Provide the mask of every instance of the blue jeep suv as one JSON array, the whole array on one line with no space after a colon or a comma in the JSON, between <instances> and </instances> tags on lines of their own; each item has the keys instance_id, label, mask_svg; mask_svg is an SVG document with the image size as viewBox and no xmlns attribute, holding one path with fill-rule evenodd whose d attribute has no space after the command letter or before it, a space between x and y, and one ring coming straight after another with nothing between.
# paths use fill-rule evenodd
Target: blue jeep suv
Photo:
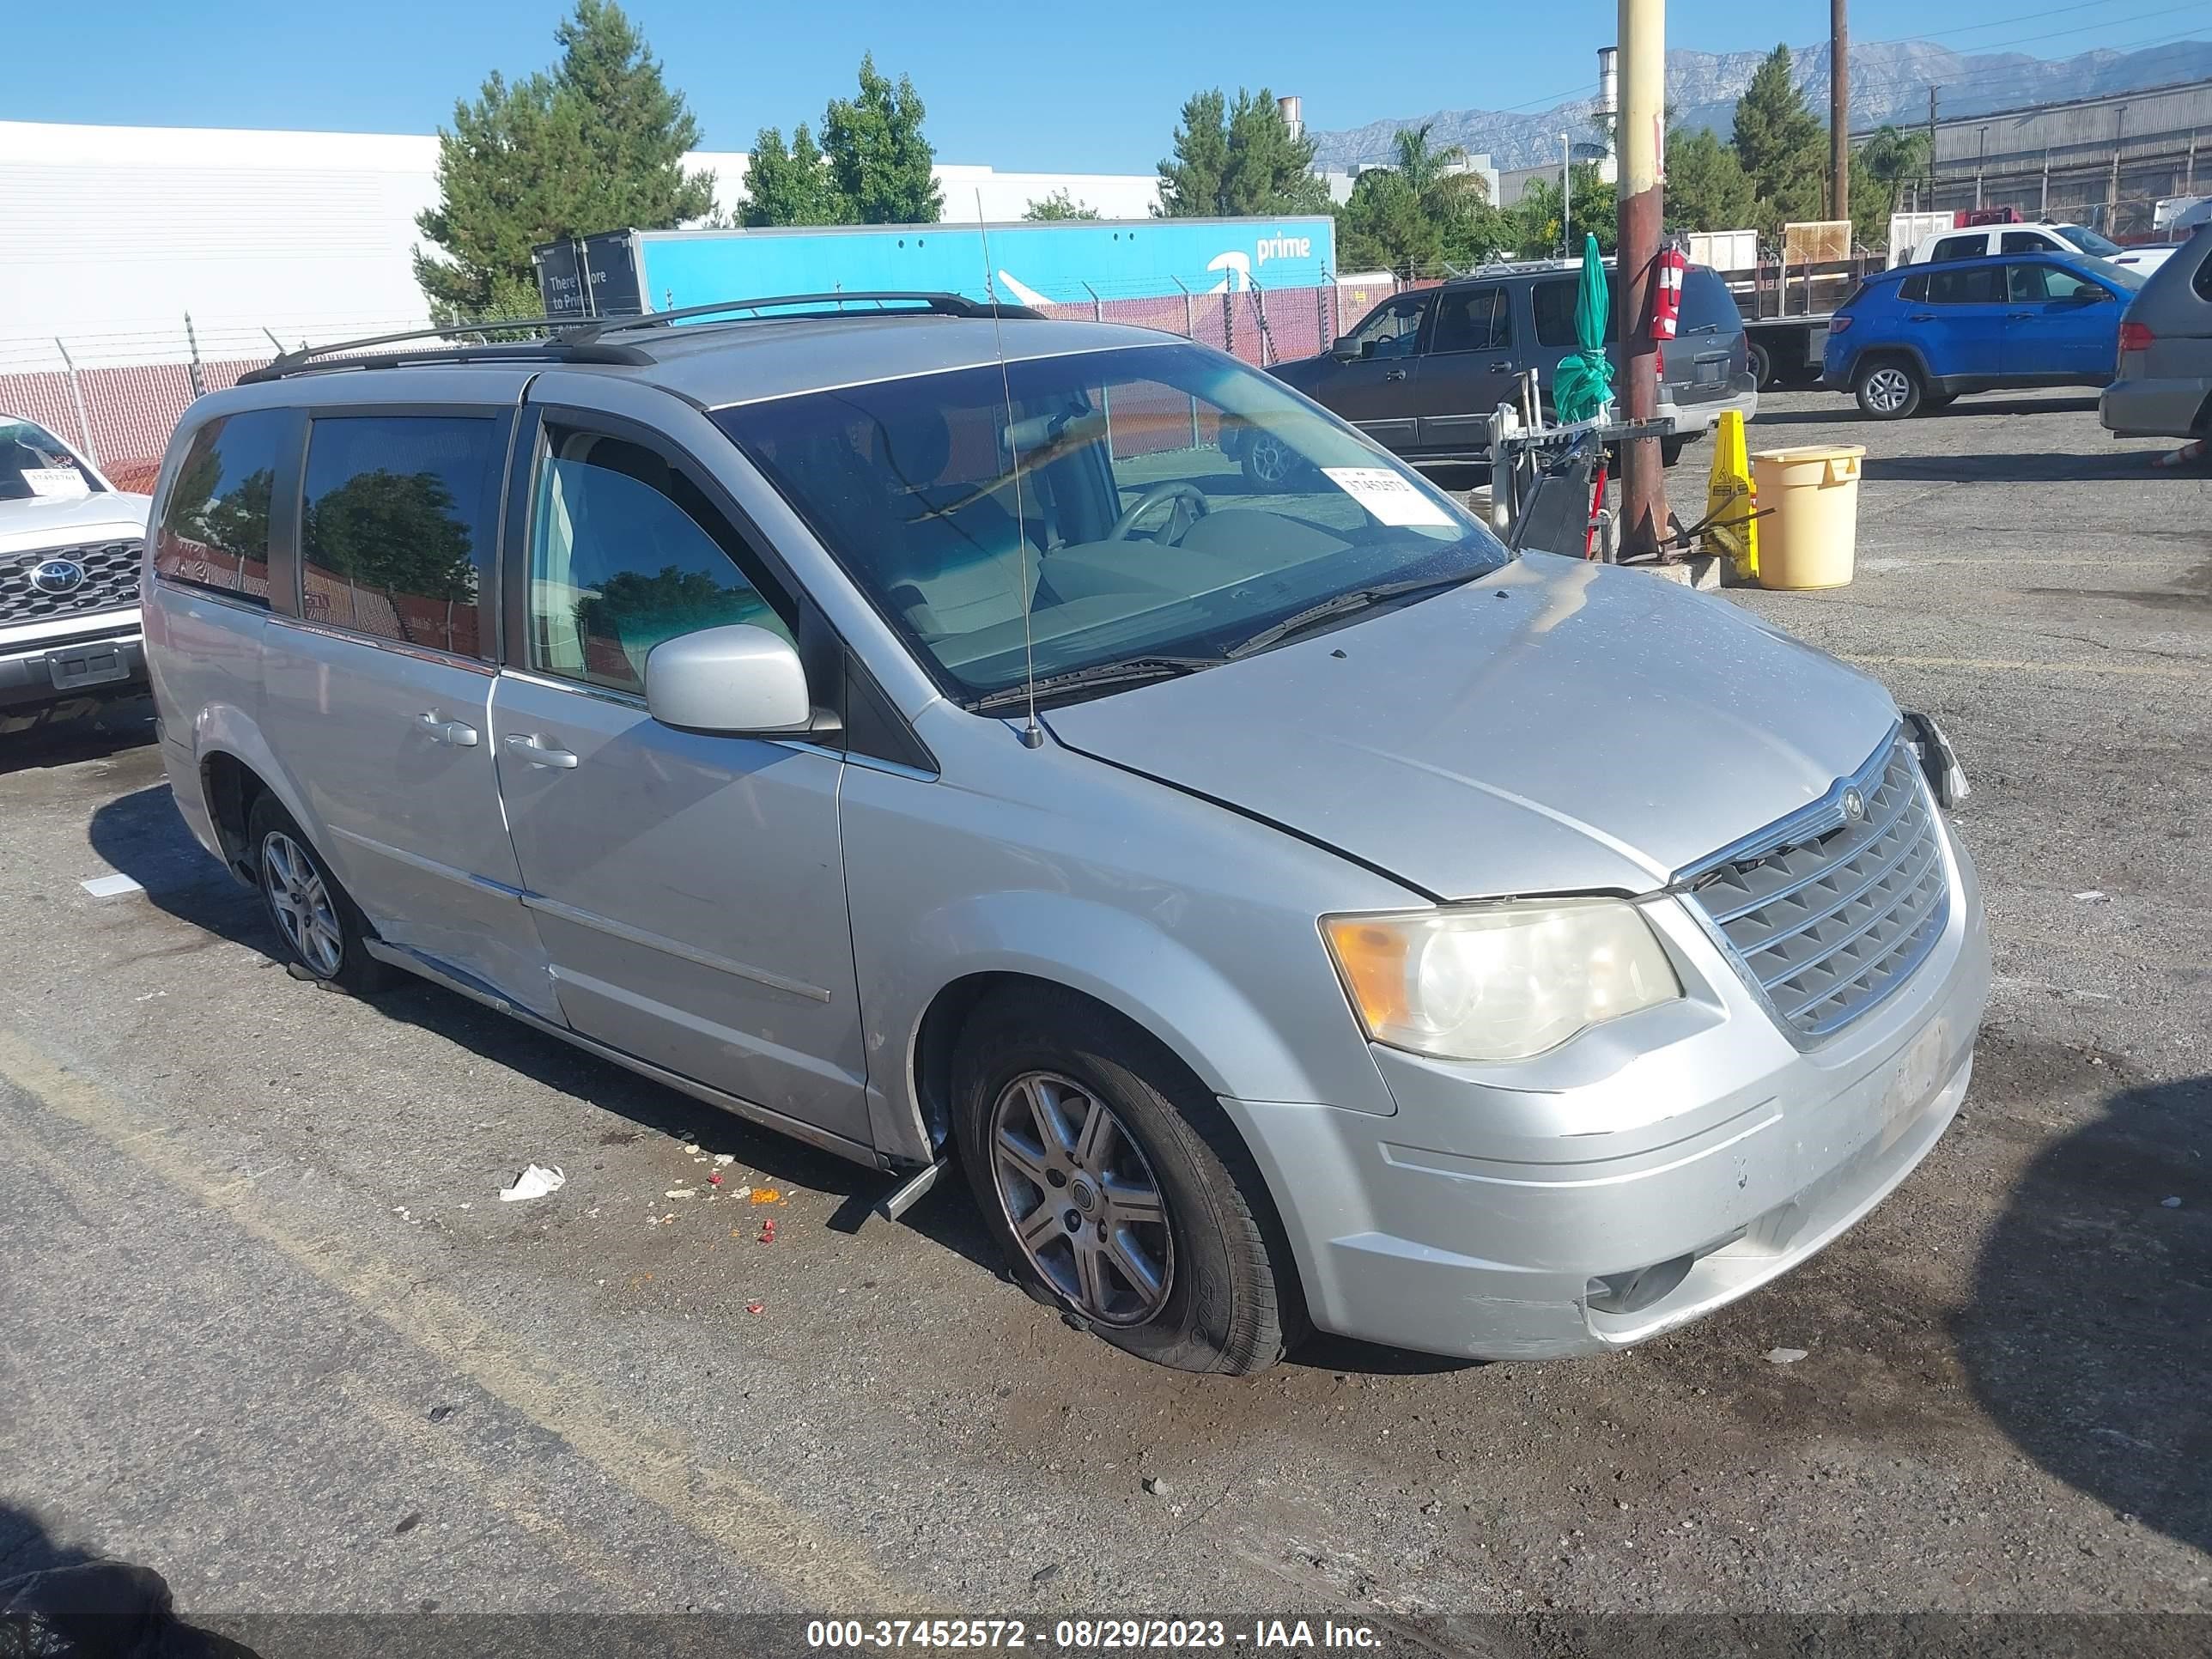
<instances>
[{"instance_id":1,"label":"blue jeep suv","mask_svg":"<svg viewBox=\"0 0 2212 1659\"><path fill-rule=\"evenodd\" d=\"M1960 394L2003 387L2076 385L2101 387L2116 374L2120 318L2142 277L2100 258L2054 253L2019 253L1936 264L1908 264L1870 276L1844 301L1829 324L1821 383L1831 389L1852 391L1863 412L1875 419L1897 419L1946 404Z\"/></svg>"}]
</instances>

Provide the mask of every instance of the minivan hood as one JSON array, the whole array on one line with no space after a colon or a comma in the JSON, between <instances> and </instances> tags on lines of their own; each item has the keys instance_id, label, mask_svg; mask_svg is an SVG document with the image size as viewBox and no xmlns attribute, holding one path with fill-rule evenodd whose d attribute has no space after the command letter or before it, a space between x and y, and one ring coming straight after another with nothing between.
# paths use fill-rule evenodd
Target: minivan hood
<instances>
[{"instance_id":1,"label":"minivan hood","mask_svg":"<svg viewBox=\"0 0 2212 1659\"><path fill-rule=\"evenodd\" d=\"M1644 573L1532 553L1469 586L1235 663L1048 712L1042 718L1064 745L1285 826L1441 899L1584 890L1642 891L1821 796L1869 759L1898 717L1881 684L1734 607Z\"/></svg>"},{"instance_id":2,"label":"minivan hood","mask_svg":"<svg viewBox=\"0 0 2212 1659\"><path fill-rule=\"evenodd\" d=\"M150 502L146 495L107 490L77 497L0 501L0 552L15 552L60 547L106 538L143 536Z\"/></svg>"}]
</instances>

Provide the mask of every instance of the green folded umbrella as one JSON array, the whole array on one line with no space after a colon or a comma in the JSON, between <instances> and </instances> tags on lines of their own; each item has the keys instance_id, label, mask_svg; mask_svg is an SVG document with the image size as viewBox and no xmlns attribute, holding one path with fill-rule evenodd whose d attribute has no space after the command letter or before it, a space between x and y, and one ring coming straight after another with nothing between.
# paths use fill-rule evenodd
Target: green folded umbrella
<instances>
[{"instance_id":1,"label":"green folded umbrella","mask_svg":"<svg viewBox=\"0 0 2212 1659\"><path fill-rule=\"evenodd\" d=\"M1561 361L1553 375L1553 402L1558 418L1563 424L1592 419L1610 399L1613 368L1603 349L1609 303L1608 284L1595 235L1587 234L1575 312L1577 349Z\"/></svg>"}]
</instances>

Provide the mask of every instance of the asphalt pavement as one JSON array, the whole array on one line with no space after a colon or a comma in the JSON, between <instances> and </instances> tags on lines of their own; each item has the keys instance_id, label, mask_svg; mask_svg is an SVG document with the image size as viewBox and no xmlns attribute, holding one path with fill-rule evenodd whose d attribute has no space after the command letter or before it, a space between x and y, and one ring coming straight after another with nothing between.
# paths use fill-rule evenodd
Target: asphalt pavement
<instances>
[{"instance_id":1,"label":"asphalt pavement","mask_svg":"<svg viewBox=\"0 0 2212 1659\"><path fill-rule=\"evenodd\" d=\"M896 1224L861 1218L884 1181L733 1121L423 984L360 1002L288 977L256 904L189 840L143 731L13 745L0 774L0 1577L96 1552L155 1568L196 1622L245 1632L269 1615L781 1613L1335 1615L1420 1650L1489 1639L1454 1618L1668 1613L2197 1613L2212 1601L2212 481L2148 469L2156 445L2112 443L2081 396L1978 398L1904 424L1861 423L1841 398L1771 397L1752 443L1864 442L1858 580L1829 593L1724 596L1871 671L1950 732L1975 791L1956 817L1984 877L1999 977L1961 1121L1903 1189L1814 1262L1699 1325L1615 1358L1475 1366L1324 1340L1250 1382L1152 1370L1062 1326L1000 1277L957 1180ZM567 1173L553 1197L505 1205L497 1190L531 1161ZM80 884L119 872L143 890L96 898ZM1697 449L1672 482L1700 493Z\"/></svg>"}]
</instances>

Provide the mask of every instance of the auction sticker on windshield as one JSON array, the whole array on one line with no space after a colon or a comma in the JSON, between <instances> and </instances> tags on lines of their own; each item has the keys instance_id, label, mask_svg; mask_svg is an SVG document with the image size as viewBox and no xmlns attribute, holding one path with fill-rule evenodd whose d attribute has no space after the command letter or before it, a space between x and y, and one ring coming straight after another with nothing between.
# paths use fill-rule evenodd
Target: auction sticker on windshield
<instances>
[{"instance_id":1,"label":"auction sticker on windshield","mask_svg":"<svg viewBox=\"0 0 2212 1659\"><path fill-rule=\"evenodd\" d=\"M20 475L33 495L44 498L64 499L87 496L90 492L83 476L72 467L26 469Z\"/></svg>"},{"instance_id":2,"label":"auction sticker on windshield","mask_svg":"<svg viewBox=\"0 0 2212 1659\"><path fill-rule=\"evenodd\" d=\"M1386 526L1453 527L1453 520L1438 504L1415 488L1410 481L1389 469L1376 467L1333 467L1322 469L1326 476Z\"/></svg>"}]
</instances>

